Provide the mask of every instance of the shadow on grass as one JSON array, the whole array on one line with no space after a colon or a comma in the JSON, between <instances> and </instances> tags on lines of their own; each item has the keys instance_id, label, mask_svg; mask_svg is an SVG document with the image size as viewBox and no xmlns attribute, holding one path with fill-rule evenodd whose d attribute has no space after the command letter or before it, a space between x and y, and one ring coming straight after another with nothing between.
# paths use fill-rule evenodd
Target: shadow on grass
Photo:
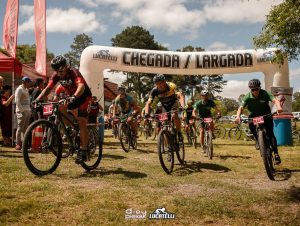
<instances>
[{"instance_id":1,"label":"shadow on grass","mask_svg":"<svg viewBox=\"0 0 300 226\"><path fill-rule=\"evenodd\" d=\"M296 202L300 202L300 187L297 187L293 186L288 189L287 190L287 198L291 201Z\"/></svg>"},{"instance_id":2,"label":"shadow on grass","mask_svg":"<svg viewBox=\"0 0 300 226\"><path fill-rule=\"evenodd\" d=\"M233 158L233 159L237 158L244 159L250 159L251 157L250 156L246 156L234 155L214 155L214 157L219 158L223 160L225 160L229 158Z\"/></svg>"},{"instance_id":3,"label":"shadow on grass","mask_svg":"<svg viewBox=\"0 0 300 226\"><path fill-rule=\"evenodd\" d=\"M136 151L142 153L146 153L147 154L152 153L156 153L156 151L150 150L146 150L138 148L134 151Z\"/></svg>"},{"instance_id":4,"label":"shadow on grass","mask_svg":"<svg viewBox=\"0 0 300 226\"><path fill-rule=\"evenodd\" d=\"M0 150L0 157L7 158L23 158L22 153L21 151L13 150Z\"/></svg>"},{"instance_id":5,"label":"shadow on grass","mask_svg":"<svg viewBox=\"0 0 300 226\"><path fill-rule=\"evenodd\" d=\"M104 153L102 157L104 158L108 158L118 160L124 159L127 157L117 155L105 154Z\"/></svg>"},{"instance_id":6,"label":"shadow on grass","mask_svg":"<svg viewBox=\"0 0 300 226\"><path fill-rule=\"evenodd\" d=\"M254 148L254 144L248 143L250 144L236 143L217 143L215 144L214 142L214 146L218 147L219 146L249 146L249 147L253 146Z\"/></svg>"},{"instance_id":7,"label":"shadow on grass","mask_svg":"<svg viewBox=\"0 0 300 226\"><path fill-rule=\"evenodd\" d=\"M99 177L110 175L122 175L127 178L134 179L143 178L147 177L147 174L138 172L123 170L122 168L118 168L113 170L105 169L101 169L95 170L88 172L83 173L85 174L80 175L80 177L94 177L101 176Z\"/></svg>"},{"instance_id":8,"label":"shadow on grass","mask_svg":"<svg viewBox=\"0 0 300 226\"><path fill-rule=\"evenodd\" d=\"M191 161L193 162L186 162L186 164L180 168L175 169L173 174L176 175L181 176L185 176L194 173L201 172L204 170L209 170L221 173L225 173L231 171L230 169L224 166L216 164L210 163L205 163L197 162Z\"/></svg>"}]
</instances>

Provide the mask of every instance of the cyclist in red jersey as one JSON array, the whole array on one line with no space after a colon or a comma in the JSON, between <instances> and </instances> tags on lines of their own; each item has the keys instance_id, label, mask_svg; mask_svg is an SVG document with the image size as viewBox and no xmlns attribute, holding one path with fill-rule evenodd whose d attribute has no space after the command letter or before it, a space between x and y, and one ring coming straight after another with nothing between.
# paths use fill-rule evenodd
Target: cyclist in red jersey
<instances>
[{"instance_id":1,"label":"cyclist in red jersey","mask_svg":"<svg viewBox=\"0 0 300 226\"><path fill-rule=\"evenodd\" d=\"M77 164L81 163L86 160L86 156L88 145L88 139L87 118L88 114L87 110L92 98L92 94L85 80L79 71L79 70L70 67L67 63L66 58L61 55L59 55L52 59L51 63L51 67L55 70L55 72L50 79L46 87L42 92L36 99L36 102L40 101L44 97L48 96L52 90L58 82L63 86L66 92L72 97L69 103L64 106L61 106L60 109L62 113L67 114L65 110L72 110L72 112L77 119L79 125L80 133L80 139L81 147L78 153L75 161Z\"/></svg>"}]
</instances>

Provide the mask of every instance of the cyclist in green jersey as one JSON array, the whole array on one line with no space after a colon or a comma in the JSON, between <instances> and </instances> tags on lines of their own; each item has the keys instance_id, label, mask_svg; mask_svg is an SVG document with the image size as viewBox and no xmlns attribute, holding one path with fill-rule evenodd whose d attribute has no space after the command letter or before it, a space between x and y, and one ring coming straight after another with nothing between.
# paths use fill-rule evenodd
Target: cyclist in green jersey
<instances>
[{"instance_id":1,"label":"cyclist in green jersey","mask_svg":"<svg viewBox=\"0 0 300 226\"><path fill-rule=\"evenodd\" d=\"M249 112L250 112L249 117L250 118L266 115L271 113L271 109L268 102L272 102L276 105L278 114L282 112L282 108L279 101L271 94L261 88L261 82L257 79L253 79L249 81L248 85L251 91L245 95L237 112L237 116L234 122L240 123L241 119L239 118L242 113L244 108L247 107ZM280 156L279 157L276 138L273 131L273 121L272 117L266 117L264 120L266 128L268 134L271 139L271 145L273 146L275 158L275 163L280 165L281 161ZM249 128L253 134L256 140L256 144L255 146L258 151L259 148L257 138L257 134L255 126L253 123L249 123Z\"/></svg>"},{"instance_id":2,"label":"cyclist in green jersey","mask_svg":"<svg viewBox=\"0 0 300 226\"><path fill-rule=\"evenodd\" d=\"M212 116L212 114L211 109L213 108L216 110L218 118L219 116L220 118L220 112L218 108L213 100L209 99L209 94L208 90L202 90L200 94L201 95L201 99L194 104L193 116L197 117L196 116L198 111L199 118L211 118ZM202 124L200 128L200 143L203 148L204 140L204 122L202 122ZM213 133L214 128L214 124L213 120L210 124L210 129Z\"/></svg>"}]
</instances>

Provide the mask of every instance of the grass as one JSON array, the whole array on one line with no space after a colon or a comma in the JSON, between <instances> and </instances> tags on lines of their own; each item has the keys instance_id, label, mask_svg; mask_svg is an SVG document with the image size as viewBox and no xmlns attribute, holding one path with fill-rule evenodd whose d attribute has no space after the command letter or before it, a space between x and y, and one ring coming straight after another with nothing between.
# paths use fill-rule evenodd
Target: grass
<instances>
[{"instance_id":1,"label":"grass","mask_svg":"<svg viewBox=\"0 0 300 226\"><path fill-rule=\"evenodd\" d=\"M133 150L127 153L121 150L118 142L111 137L107 137L102 161L99 169L88 173L74 163L72 158L64 159L57 170L51 175L40 178L35 176L29 172L24 163L20 152L10 149L0 147L0 198L0 225L151 225L300 225L300 152L299 147L280 147L279 150L283 161L275 181L270 181L266 176L259 153L253 148L253 142L245 141L215 140L214 158L210 161L200 151L186 145L186 158L187 162L186 166L175 165L173 175L166 175L160 166L157 155L155 142L139 138L138 150ZM172 220L145 219L141 220L133 219L125 220L125 209L147 211L147 217L159 207L165 207L168 212L175 213L176 218Z\"/></svg>"}]
</instances>

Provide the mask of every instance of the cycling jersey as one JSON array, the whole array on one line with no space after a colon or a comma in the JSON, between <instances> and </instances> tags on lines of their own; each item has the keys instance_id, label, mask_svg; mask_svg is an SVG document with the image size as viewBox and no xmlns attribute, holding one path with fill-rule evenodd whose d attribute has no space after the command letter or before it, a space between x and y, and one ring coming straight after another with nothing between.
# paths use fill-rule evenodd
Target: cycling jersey
<instances>
[{"instance_id":1,"label":"cycling jersey","mask_svg":"<svg viewBox=\"0 0 300 226\"><path fill-rule=\"evenodd\" d=\"M274 96L266 91L261 89L257 98L254 97L251 92L247 93L244 97L241 103L242 108L243 107L247 107L249 111L250 114L249 117L252 117L264 115L271 113L271 109L269 105L269 101L273 101L274 100Z\"/></svg>"},{"instance_id":2,"label":"cycling jersey","mask_svg":"<svg viewBox=\"0 0 300 226\"><path fill-rule=\"evenodd\" d=\"M194 105L194 109L197 110L200 118L210 117L212 116L211 109L212 108L216 107L216 105L214 101L209 99L207 100L201 100L197 101Z\"/></svg>"},{"instance_id":3,"label":"cycling jersey","mask_svg":"<svg viewBox=\"0 0 300 226\"><path fill-rule=\"evenodd\" d=\"M176 90L176 86L175 84L171 82L167 82L167 86L165 90L159 90L157 87L153 88L150 94L149 101L151 101L151 103L156 96L157 96L159 100L162 104L164 108L168 111L172 109L172 106L176 103L177 99Z\"/></svg>"},{"instance_id":4,"label":"cycling jersey","mask_svg":"<svg viewBox=\"0 0 300 226\"><path fill-rule=\"evenodd\" d=\"M133 110L134 105L135 103L132 97L128 95L124 95L126 96L123 98L120 97L120 95L118 95L115 100L115 104L120 106L122 114L126 114Z\"/></svg>"},{"instance_id":5,"label":"cycling jersey","mask_svg":"<svg viewBox=\"0 0 300 226\"><path fill-rule=\"evenodd\" d=\"M191 119L192 115L194 109L193 106L189 107L190 106L185 106L183 112L184 117L185 115L185 123L188 124L190 119Z\"/></svg>"}]
</instances>

